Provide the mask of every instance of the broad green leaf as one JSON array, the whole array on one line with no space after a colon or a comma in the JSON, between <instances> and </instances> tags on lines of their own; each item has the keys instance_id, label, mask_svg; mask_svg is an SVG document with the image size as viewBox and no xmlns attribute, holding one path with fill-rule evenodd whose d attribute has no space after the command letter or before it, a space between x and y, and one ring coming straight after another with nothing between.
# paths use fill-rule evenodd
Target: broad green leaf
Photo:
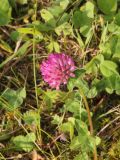
<instances>
[{"instance_id":1,"label":"broad green leaf","mask_svg":"<svg viewBox=\"0 0 120 160\"><path fill-rule=\"evenodd\" d=\"M66 13L62 14L62 15L58 21L57 22L58 27L59 26L66 22L68 22L68 21L70 18L70 14Z\"/></svg>"},{"instance_id":2,"label":"broad green leaf","mask_svg":"<svg viewBox=\"0 0 120 160\"><path fill-rule=\"evenodd\" d=\"M59 116L56 114L53 116L52 124L56 124L59 125L61 123L63 118Z\"/></svg>"},{"instance_id":3,"label":"broad green leaf","mask_svg":"<svg viewBox=\"0 0 120 160\"><path fill-rule=\"evenodd\" d=\"M39 126L40 124L40 117L39 113L33 110L31 110L27 111L27 112L23 114L23 119L26 124L30 125Z\"/></svg>"},{"instance_id":4,"label":"broad green leaf","mask_svg":"<svg viewBox=\"0 0 120 160\"><path fill-rule=\"evenodd\" d=\"M60 126L60 129L61 131L66 133L67 131L70 135L70 139L72 140L74 133L74 127L73 122L72 124L69 120L68 122L64 123Z\"/></svg>"},{"instance_id":5,"label":"broad green leaf","mask_svg":"<svg viewBox=\"0 0 120 160\"><path fill-rule=\"evenodd\" d=\"M85 67L86 71L86 73L97 73L98 69L98 65L102 63L104 60L104 58L102 54L98 54L100 55L95 56L91 61L87 63Z\"/></svg>"},{"instance_id":6,"label":"broad green leaf","mask_svg":"<svg viewBox=\"0 0 120 160\"><path fill-rule=\"evenodd\" d=\"M116 14L115 19L115 23L120 26L120 11Z\"/></svg>"},{"instance_id":7,"label":"broad green leaf","mask_svg":"<svg viewBox=\"0 0 120 160\"><path fill-rule=\"evenodd\" d=\"M120 84L119 86L120 82L120 76L116 74L112 74L111 76L103 78L104 79L99 80L94 84L93 85L91 89L89 90L88 94L88 98L90 98L92 97L89 97L89 91L90 93L92 89L95 88L96 92L97 92L96 95L93 96L92 99L94 97L99 93L102 91L106 91L105 90L110 94L112 94L115 90L116 94L120 95Z\"/></svg>"},{"instance_id":8,"label":"broad green leaf","mask_svg":"<svg viewBox=\"0 0 120 160\"><path fill-rule=\"evenodd\" d=\"M73 33L72 26L67 22L64 23L57 27L55 29L56 34L59 36L63 34L66 36L69 35L73 35Z\"/></svg>"},{"instance_id":9,"label":"broad green leaf","mask_svg":"<svg viewBox=\"0 0 120 160\"><path fill-rule=\"evenodd\" d=\"M75 122L75 127L78 133L83 134L85 137L85 135L88 136L90 134L88 130L87 124L81 120L80 119L76 119Z\"/></svg>"},{"instance_id":10,"label":"broad green leaf","mask_svg":"<svg viewBox=\"0 0 120 160\"><path fill-rule=\"evenodd\" d=\"M114 41L111 42L111 50L112 50L113 56L112 57L114 59L118 61L120 60L120 36L118 36L117 38L116 37L113 37L113 39ZM116 41L114 39L116 38ZM113 43L113 42L115 42ZM113 44L113 45L112 44Z\"/></svg>"},{"instance_id":11,"label":"broad green leaf","mask_svg":"<svg viewBox=\"0 0 120 160\"><path fill-rule=\"evenodd\" d=\"M89 91L87 95L88 98L94 98L98 93L97 89L94 85Z\"/></svg>"},{"instance_id":12,"label":"broad green leaf","mask_svg":"<svg viewBox=\"0 0 120 160\"><path fill-rule=\"evenodd\" d=\"M81 79L85 73L85 70L83 69L78 69L80 70L76 70L75 73L75 78L70 78L68 82L67 86L70 91L72 91L75 86L78 87L79 85L79 77Z\"/></svg>"},{"instance_id":13,"label":"broad green leaf","mask_svg":"<svg viewBox=\"0 0 120 160\"><path fill-rule=\"evenodd\" d=\"M45 95L51 99L53 103L54 102L57 100L57 99L59 95L59 91L53 90L55 91L47 90L45 93Z\"/></svg>"},{"instance_id":14,"label":"broad green leaf","mask_svg":"<svg viewBox=\"0 0 120 160\"><path fill-rule=\"evenodd\" d=\"M103 75L103 76L108 77L109 77L113 74L116 73L114 74L118 74L117 69L117 64L112 61L104 60L106 61L103 61L100 65L100 70Z\"/></svg>"},{"instance_id":15,"label":"broad green leaf","mask_svg":"<svg viewBox=\"0 0 120 160\"><path fill-rule=\"evenodd\" d=\"M63 11L63 9L59 6L51 6L53 7L49 7L48 10L55 18L59 16ZM52 15L51 17L53 18Z\"/></svg>"},{"instance_id":16,"label":"broad green leaf","mask_svg":"<svg viewBox=\"0 0 120 160\"><path fill-rule=\"evenodd\" d=\"M12 31L10 35L10 37L14 42L15 40L15 42L19 40L20 36L20 33L17 31Z\"/></svg>"},{"instance_id":17,"label":"broad green leaf","mask_svg":"<svg viewBox=\"0 0 120 160\"><path fill-rule=\"evenodd\" d=\"M26 98L26 91L25 87L23 88L21 88L16 91L16 94L20 97L24 99Z\"/></svg>"},{"instance_id":18,"label":"broad green leaf","mask_svg":"<svg viewBox=\"0 0 120 160\"><path fill-rule=\"evenodd\" d=\"M70 149L72 150L76 150L80 148L81 146L81 142L80 144L79 137L77 136L75 137L74 137L70 145Z\"/></svg>"},{"instance_id":19,"label":"broad green leaf","mask_svg":"<svg viewBox=\"0 0 120 160\"><path fill-rule=\"evenodd\" d=\"M111 47L109 42L105 42L107 43L103 43L99 45L100 50L101 52L104 56L104 58L109 59L111 58L112 54Z\"/></svg>"},{"instance_id":20,"label":"broad green leaf","mask_svg":"<svg viewBox=\"0 0 120 160\"><path fill-rule=\"evenodd\" d=\"M81 145L81 149L85 152L93 152L95 147L95 138L94 138L90 135L85 135L87 134L80 133L78 139L79 137L79 141Z\"/></svg>"},{"instance_id":21,"label":"broad green leaf","mask_svg":"<svg viewBox=\"0 0 120 160\"><path fill-rule=\"evenodd\" d=\"M11 16L11 10L12 10L10 5L8 1L9 0L0 0L0 26L5 25L6 25L10 22Z\"/></svg>"},{"instance_id":22,"label":"broad green leaf","mask_svg":"<svg viewBox=\"0 0 120 160\"><path fill-rule=\"evenodd\" d=\"M76 119L75 122L75 128L77 129L78 135L79 136L74 137L71 142L70 147L71 150L77 150L79 149L83 152L93 152L94 150L95 145L96 141L95 143L95 138L91 136L87 126L86 123L85 123L82 121L78 119Z\"/></svg>"},{"instance_id":23,"label":"broad green leaf","mask_svg":"<svg viewBox=\"0 0 120 160\"><path fill-rule=\"evenodd\" d=\"M113 59L117 61L119 61L120 57L120 36L116 35L113 36L109 39L110 40L105 43L100 44L99 49L100 47L101 52L104 56L104 58L108 60L109 58L110 60ZM114 32L113 33L114 35Z\"/></svg>"},{"instance_id":24,"label":"broad green leaf","mask_svg":"<svg viewBox=\"0 0 120 160\"><path fill-rule=\"evenodd\" d=\"M95 138L96 143L97 147L101 142L101 139L97 136Z\"/></svg>"},{"instance_id":25,"label":"broad green leaf","mask_svg":"<svg viewBox=\"0 0 120 160\"><path fill-rule=\"evenodd\" d=\"M60 6L64 11L66 9L69 3L69 0L61 0L60 2Z\"/></svg>"},{"instance_id":26,"label":"broad green leaf","mask_svg":"<svg viewBox=\"0 0 120 160\"><path fill-rule=\"evenodd\" d=\"M93 98L102 91L104 91L106 86L106 80L104 78L100 80L97 79L93 80L93 83L90 90L88 92L87 97L89 98Z\"/></svg>"},{"instance_id":27,"label":"broad green leaf","mask_svg":"<svg viewBox=\"0 0 120 160\"><path fill-rule=\"evenodd\" d=\"M53 102L54 103L58 100L56 99L60 99L59 98L61 92L60 92L56 90L50 91L52 90L47 90L45 93L42 89L41 92L41 97L46 105L49 109L53 106Z\"/></svg>"},{"instance_id":28,"label":"broad green leaf","mask_svg":"<svg viewBox=\"0 0 120 160\"><path fill-rule=\"evenodd\" d=\"M39 12L41 13L41 17L46 21L44 22L47 22L54 18L52 14L47 10L45 9L43 9Z\"/></svg>"},{"instance_id":29,"label":"broad green leaf","mask_svg":"<svg viewBox=\"0 0 120 160\"><path fill-rule=\"evenodd\" d=\"M72 19L73 23L76 28L80 28L80 32L81 32L83 36L87 37L89 32L89 35L91 31L92 33L92 24L94 16L94 6L92 2L85 2L87 3L83 6L82 6L80 10L75 11Z\"/></svg>"},{"instance_id":30,"label":"broad green leaf","mask_svg":"<svg viewBox=\"0 0 120 160\"><path fill-rule=\"evenodd\" d=\"M117 8L117 0L97 0L98 6L101 11L105 14L111 14L115 12L116 12Z\"/></svg>"},{"instance_id":31,"label":"broad green leaf","mask_svg":"<svg viewBox=\"0 0 120 160\"><path fill-rule=\"evenodd\" d=\"M17 108L21 106L20 105L24 102L23 101L26 97L26 92L25 88L18 89L17 91L13 90L9 88L7 89L2 93L1 97L5 99L6 100L8 104L7 105L3 104L3 106L6 110L11 111L12 111Z\"/></svg>"},{"instance_id":32,"label":"broad green leaf","mask_svg":"<svg viewBox=\"0 0 120 160\"><path fill-rule=\"evenodd\" d=\"M85 36L87 36L87 34L91 28L92 26L92 19L88 17L86 12L84 11L85 12L81 11L75 11L74 15L73 16L73 23L76 28L80 28L80 32Z\"/></svg>"},{"instance_id":33,"label":"broad green leaf","mask_svg":"<svg viewBox=\"0 0 120 160\"><path fill-rule=\"evenodd\" d=\"M26 152L30 152L34 147L36 145L34 145L36 138L35 134L33 133L28 133L26 136L20 135L13 138L12 139L13 144L15 145L16 149L21 151L22 150Z\"/></svg>"},{"instance_id":34,"label":"broad green leaf","mask_svg":"<svg viewBox=\"0 0 120 160\"><path fill-rule=\"evenodd\" d=\"M75 11L73 16L73 20L72 18L74 26L77 28L79 28L80 27L82 22L81 23L82 15L81 11L77 10L79 11Z\"/></svg>"},{"instance_id":35,"label":"broad green leaf","mask_svg":"<svg viewBox=\"0 0 120 160\"><path fill-rule=\"evenodd\" d=\"M84 152L93 152L94 151L95 143L95 137L94 139L91 135L81 134L80 132L79 136L77 136L74 138L73 139L70 145L70 149L72 150L76 150L80 148L82 148L80 149Z\"/></svg>"},{"instance_id":36,"label":"broad green leaf","mask_svg":"<svg viewBox=\"0 0 120 160\"><path fill-rule=\"evenodd\" d=\"M105 81L106 86L105 87L106 91L111 94L111 92L112 94L115 90L116 94L120 95L120 76L115 74L111 75L111 76L106 78Z\"/></svg>"},{"instance_id":37,"label":"broad green leaf","mask_svg":"<svg viewBox=\"0 0 120 160\"><path fill-rule=\"evenodd\" d=\"M85 6L85 9L87 13L87 16L90 18L94 18L94 4L92 2L88 1Z\"/></svg>"},{"instance_id":38,"label":"broad green leaf","mask_svg":"<svg viewBox=\"0 0 120 160\"><path fill-rule=\"evenodd\" d=\"M79 114L80 110L80 103L79 102L74 100L74 102L72 99L68 99L65 104L66 110L70 112L78 114L77 113Z\"/></svg>"},{"instance_id":39,"label":"broad green leaf","mask_svg":"<svg viewBox=\"0 0 120 160\"><path fill-rule=\"evenodd\" d=\"M114 35L120 35L120 25L119 27L116 23L115 25L115 22L113 22L109 24L108 27L108 31L114 33Z\"/></svg>"},{"instance_id":40,"label":"broad green leaf","mask_svg":"<svg viewBox=\"0 0 120 160\"><path fill-rule=\"evenodd\" d=\"M84 93L86 95L88 93L89 89L89 87L86 81L81 78L75 79L77 78L70 78L69 82L68 82L67 86L69 90L73 90L74 87L80 88Z\"/></svg>"}]
</instances>

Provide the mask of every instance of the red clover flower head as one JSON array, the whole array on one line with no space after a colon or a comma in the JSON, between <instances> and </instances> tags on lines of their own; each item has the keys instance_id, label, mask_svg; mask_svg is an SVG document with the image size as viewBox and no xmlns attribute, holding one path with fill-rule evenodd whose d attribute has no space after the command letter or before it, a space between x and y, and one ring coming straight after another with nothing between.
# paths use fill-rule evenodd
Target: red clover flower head
<instances>
[{"instance_id":1,"label":"red clover flower head","mask_svg":"<svg viewBox=\"0 0 120 160\"><path fill-rule=\"evenodd\" d=\"M51 53L48 57L48 59L43 61L40 68L44 81L48 83L51 88L56 88L58 90L61 84L66 84L69 78L71 77L75 77L75 74L72 72L74 72L76 68L74 62L71 57L63 53Z\"/></svg>"}]
</instances>

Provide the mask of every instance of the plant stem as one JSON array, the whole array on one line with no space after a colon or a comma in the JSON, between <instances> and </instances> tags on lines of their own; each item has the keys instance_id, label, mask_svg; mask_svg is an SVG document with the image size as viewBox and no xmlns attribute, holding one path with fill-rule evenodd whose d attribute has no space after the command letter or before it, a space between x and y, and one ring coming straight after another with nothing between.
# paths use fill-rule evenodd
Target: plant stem
<instances>
[{"instance_id":1,"label":"plant stem","mask_svg":"<svg viewBox=\"0 0 120 160\"><path fill-rule=\"evenodd\" d=\"M86 97L83 92L82 89L79 88L79 91L83 99L85 107L86 107L86 110L88 115L88 119L90 127L90 132L92 136L93 134L93 125L90 113L90 110ZM97 151L96 146L95 144L94 153L94 160L97 160Z\"/></svg>"},{"instance_id":2,"label":"plant stem","mask_svg":"<svg viewBox=\"0 0 120 160\"><path fill-rule=\"evenodd\" d=\"M39 111L39 107L38 94L37 89L36 76L36 56L35 49L36 45L35 34L35 27L34 25L34 29L33 42L33 68L34 80L35 90L36 100L36 104ZM35 2L34 12L35 16L35 22L37 18L37 0ZM42 143L41 129L40 131L41 126L38 126L39 133L39 137L38 137L41 143Z\"/></svg>"}]
</instances>

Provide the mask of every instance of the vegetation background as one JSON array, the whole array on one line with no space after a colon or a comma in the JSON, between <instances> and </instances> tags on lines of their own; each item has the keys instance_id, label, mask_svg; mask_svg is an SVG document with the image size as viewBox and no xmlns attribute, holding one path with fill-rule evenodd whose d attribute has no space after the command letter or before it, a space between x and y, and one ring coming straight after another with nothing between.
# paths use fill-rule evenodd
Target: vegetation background
<instances>
[{"instance_id":1,"label":"vegetation background","mask_svg":"<svg viewBox=\"0 0 120 160\"><path fill-rule=\"evenodd\" d=\"M0 160L19 160L72 160L120 160L120 0L0 0ZM43 60L47 58L50 53L61 53L63 52L72 57L77 67L75 73L76 77L69 79L67 85L61 85L60 90L51 89L43 80L40 71L40 65Z\"/></svg>"}]
</instances>

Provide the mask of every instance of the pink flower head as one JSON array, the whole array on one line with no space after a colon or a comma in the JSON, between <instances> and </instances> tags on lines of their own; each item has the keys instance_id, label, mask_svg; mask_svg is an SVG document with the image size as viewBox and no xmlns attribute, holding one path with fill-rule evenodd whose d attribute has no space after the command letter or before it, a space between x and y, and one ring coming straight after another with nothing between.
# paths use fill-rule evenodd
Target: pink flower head
<instances>
[{"instance_id":1,"label":"pink flower head","mask_svg":"<svg viewBox=\"0 0 120 160\"><path fill-rule=\"evenodd\" d=\"M66 84L69 78L71 77L75 77L75 74L73 73L76 67L75 66L74 62L71 57L63 53L59 54L60 53L51 53L48 57L48 59L42 62L41 67L40 69L43 77L44 81L48 83L51 88L54 88L59 89L60 85L62 84Z\"/></svg>"}]
</instances>

